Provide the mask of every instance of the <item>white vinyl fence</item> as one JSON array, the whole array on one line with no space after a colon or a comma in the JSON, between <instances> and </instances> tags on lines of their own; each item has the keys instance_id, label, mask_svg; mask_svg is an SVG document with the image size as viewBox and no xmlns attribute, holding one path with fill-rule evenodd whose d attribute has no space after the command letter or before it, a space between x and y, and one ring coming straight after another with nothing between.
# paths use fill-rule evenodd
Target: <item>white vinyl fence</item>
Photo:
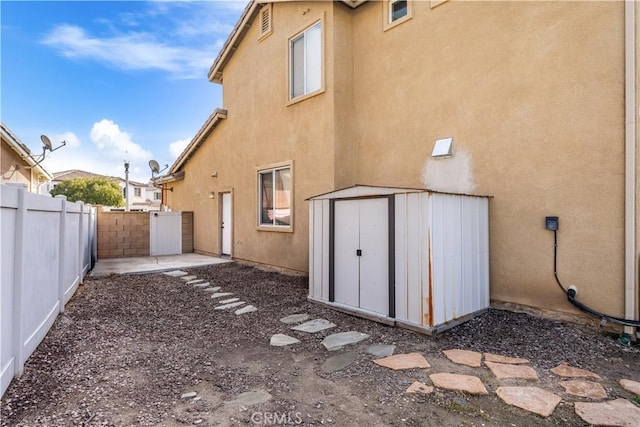
<instances>
[{"instance_id":1,"label":"white vinyl fence","mask_svg":"<svg viewBox=\"0 0 640 427\"><path fill-rule=\"evenodd\" d=\"M22 374L25 362L45 336L92 266L96 250L96 208L79 203L67 202L64 197L56 198L29 193L23 188L0 184L0 232L1 250L0 267L0 395L4 394L12 379Z\"/></svg>"}]
</instances>

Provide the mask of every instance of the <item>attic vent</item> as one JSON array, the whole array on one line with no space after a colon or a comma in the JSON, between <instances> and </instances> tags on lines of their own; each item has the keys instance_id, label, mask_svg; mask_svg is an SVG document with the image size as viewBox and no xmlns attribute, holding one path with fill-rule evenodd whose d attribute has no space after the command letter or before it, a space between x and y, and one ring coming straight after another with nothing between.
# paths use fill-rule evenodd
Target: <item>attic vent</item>
<instances>
[{"instance_id":1,"label":"attic vent","mask_svg":"<svg viewBox=\"0 0 640 427\"><path fill-rule=\"evenodd\" d=\"M272 33L272 27L271 12L272 8L271 3L263 7L260 11L260 25L259 40L263 39Z\"/></svg>"}]
</instances>

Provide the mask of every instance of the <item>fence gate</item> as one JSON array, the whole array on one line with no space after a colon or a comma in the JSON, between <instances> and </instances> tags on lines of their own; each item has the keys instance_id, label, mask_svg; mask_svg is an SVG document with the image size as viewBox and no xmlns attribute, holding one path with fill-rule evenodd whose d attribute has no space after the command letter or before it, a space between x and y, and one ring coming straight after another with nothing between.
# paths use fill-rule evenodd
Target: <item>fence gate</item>
<instances>
[{"instance_id":1,"label":"fence gate","mask_svg":"<svg viewBox=\"0 0 640 427\"><path fill-rule=\"evenodd\" d=\"M150 215L150 255L153 256L182 254L182 212L152 212Z\"/></svg>"}]
</instances>

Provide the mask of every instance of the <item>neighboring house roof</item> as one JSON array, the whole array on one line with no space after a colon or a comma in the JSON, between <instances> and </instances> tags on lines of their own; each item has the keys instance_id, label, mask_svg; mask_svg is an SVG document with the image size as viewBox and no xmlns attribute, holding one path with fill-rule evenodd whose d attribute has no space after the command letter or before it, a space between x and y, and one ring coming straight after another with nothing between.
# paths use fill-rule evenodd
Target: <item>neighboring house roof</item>
<instances>
[{"instance_id":1,"label":"neighboring house roof","mask_svg":"<svg viewBox=\"0 0 640 427\"><path fill-rule=\"evenodd\" d=\"M30 167L35 170L40 174L51 180L53 177L42 165L38 163L31 153L28 147L18 139L4 123L0 123L0 131L10 148L14 151L24 160L28 167Z\"/></svg>"},{"instance_id":2,"label":"neighboring house roof","mask_svg":"<svg viewBox=\"0 0 640 427\"><path fill-rule=\"evenodd\" d=\"M114 180L120 182L124 183L126 180L120 177L116 177L112 176L97 174L81 170L74 169L66 171L56 172L52 175L54 176L53 181L64 181L72 179L83 178L106 178ZM152 187L154 186L148 183L143 183L131 180L129 180L129 184L133 186L142 187Z\"/></svg>"},{"instance_id":3,"label":"neighboring house roof","mask_svg":"<svg viewBox=\"0 0 640 427\"><path fill-rule=\"evenodd\" d=\"M273 1L259 0L251 0L247 5L231 33L225 42L209 71L208 77L211 82L222 84L222 77L223 69L233 55L248 29L257 15L257 12L262 8L263 4L281 1L293 1L291 0L277 0ZM352 8L356 8L368 0L341 0L343 3Z\"/></svg>"}]
</instances>

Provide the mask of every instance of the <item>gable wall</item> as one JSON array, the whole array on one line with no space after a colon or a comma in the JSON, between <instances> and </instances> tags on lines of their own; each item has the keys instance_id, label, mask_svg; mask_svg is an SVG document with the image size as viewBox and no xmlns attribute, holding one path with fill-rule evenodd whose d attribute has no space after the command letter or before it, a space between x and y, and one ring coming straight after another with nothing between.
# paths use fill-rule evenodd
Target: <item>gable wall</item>
<instances>
[{"instance_id":1,"label":"gable wall","mask_svg":"<svg viewBox=\"0 0 640 427\"><path fill-rule=\"evenodd\" d=\"M354 16L354 105L357 127L357 181L368 184L411 187L422 186L438 190L490 195L491 294L493 299L562 310L572 310L555 283L553 275L553 233L544 229L545 215L560 215L558 270L563 283L578 285L580 300L605 312L621 315L623 306L623 280L624 66L623 2L447 2L431 10L429 2L415 1L413 19L383 33L381 26L382 2L372 2L357 9ZM444 160L430 160L434 139L453 136L455 157Z\"/></svg>"}]
</instances>

